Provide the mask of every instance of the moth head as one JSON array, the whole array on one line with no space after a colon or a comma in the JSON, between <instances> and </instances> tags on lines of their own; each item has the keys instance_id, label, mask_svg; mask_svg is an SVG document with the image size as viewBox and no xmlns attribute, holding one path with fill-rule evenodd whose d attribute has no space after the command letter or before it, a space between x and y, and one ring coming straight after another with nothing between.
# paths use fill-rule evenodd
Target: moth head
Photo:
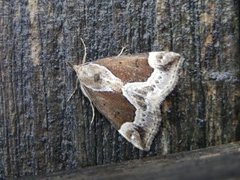
<instances>
[{"instance_id":1,"label":"moth head","mask_svg":"<svg viewBox=\"0 0 240 180\"><path fill-rule=\"evenodd\" d=\"M74 69L76 73L78 78L81 82L85 80L84 79L88 78L88 76L89 72L87 72L86 67L88 65L81 64L83 65L74 65L73 68Z\"/></svg>"},{"instance_id":2,"label":"moth head","mask_svg":"<svg viewBox=\"0 0 240 180\"><path fill-rule=\"evenodd\" d=\"M104 71L103 73L98 67L93 65L90 63L88 64L78 65L74 65L73 68L75 71L80 82L81 83L88 86L89 85L91 85L100 86L101 84L102 79Z\"/></svg>"},{"instance_id":3,"label":"moth head","mask_svg":"<svg viewBox=\"0 0 240 180\"><path fill-rule=\"evenodd\" d=\"M119 130L118 130L120 134L124 137L136 147L142 150L149 150L147 149L146 149L141 137L135 125L131 122L127 122L123 124Z\"/></svg>"}]
</instances>

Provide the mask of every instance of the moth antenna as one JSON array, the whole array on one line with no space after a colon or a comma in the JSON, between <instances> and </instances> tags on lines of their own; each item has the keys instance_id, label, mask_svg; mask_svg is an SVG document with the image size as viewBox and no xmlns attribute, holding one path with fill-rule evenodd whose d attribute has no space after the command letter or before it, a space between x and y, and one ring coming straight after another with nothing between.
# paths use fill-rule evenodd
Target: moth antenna
<instances>
[{"instance_id":1,"label":"moth antenna","mask_svg":"<svg viewBox=\"0 0 240 180\"><path fill-rule=\"evenodd\" d=\"M80 87L85 97L87 97L87 98L89 101L91 106L92 112L92 116L90 124L92 125L93 122L95 117L95 109L93 104L90 98L84 88L84 86L80 85Z\"/></svg>"},{"instance_id":2,"label":"moth antenna","mask_svg":"<svg viewBox=\"0 0 240 180\"><path fill-rule=\"evenodd\" d=\"M117 56L117 57L121 56L124 51L126 48L127 47L123 47L121 51Z\"/></svg>"},{"instance_id":3,"label":"moth antenna","mask_svg":"<svg viewBox=\"0 0 240 180\"><path fill-rule=\"evenodd\" d=\"M84 47L84 54L82 64L85 64L86 60L87 52L86 54L87 49L86 51L86 46L84 41L81 37L80 39Z\"/></svg>"},{"instance_id":4,"label":"moth antenna","mask_svg":"<svg viewBox=\"0 0 240 180\"><path fill-rule=\"evenodd\" d=\"M78 78L76 81L74 90L69 97L68 96L67 102L69 102L76 92L78 87ZM74 69L73 66L74 65L69 62L65 62L67 66L71 67L74 71Z\"/></svg>"}]
</instances>

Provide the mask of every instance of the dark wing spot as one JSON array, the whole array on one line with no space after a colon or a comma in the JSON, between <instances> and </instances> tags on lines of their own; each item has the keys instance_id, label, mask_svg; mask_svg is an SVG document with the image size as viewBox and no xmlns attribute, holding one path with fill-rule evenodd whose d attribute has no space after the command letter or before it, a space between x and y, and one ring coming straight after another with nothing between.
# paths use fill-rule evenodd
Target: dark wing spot
<instances>
[{"instance_id":1,"label":"dark wing spot","mask_svg":"<svg viewBox=\"0 0 240 180\"><path fill-rule=\"evenodd\" d=\"M98 82L101 78L100 79L100 74L98 73L96 74L94 74L94 82Z\"/></svg>"},{"instance_id":2,"label":"dark wing spot","mask_svg":"<svg viewBox=\"0 0 240 180\"><path fill-rule=\"evenodd\" d=\"M136 90L137 94L139 94L145 96L146 96L149 91L154 91L154 88L151 86L146 86L142 88L137 90L137 92Z\"/></svg>"},{"instance_id":3,"label":"dark wing spot","mask_svg":"<svg viewBox=\"0 0 240 180\"><path fill-rule=\"evenodd\" d=\"M117 117L121 114L119 113L121 112L117 111L115 112L114 113L114 117Z\"/></svg>"},{"instance_id":4,"label":"dark wing spot","mask_svg":"<svg viewBox=\"0 0 240 180\"><path fill-rule=\"evenodd\" d=\"M144 140L144 138L146 134L145 130L141 127L137 126L135 126L135 130L137 130L142 140L143 138Z\"/></svg>"},{"instance_id":5,"label":"dark wing spot","mask_svg":"<svg viewBox=\"0 0 240 180\"><path fill-rule=\"evenodd\" d=\"M161 69L165 71L169 71L173 66L174 68L174 65L175 61L170 61L169 63L165 65L160 67Z\"/></svg>"},{"instance_id":6,"label":"dark wing spot","mask_svg":"<svg viewBox=\"0 0 240 180\"><path fill-rule=\"evenodd\" d=\"M162 54L158 54L157 56L157 60L160 62L162 61L160 60L164 57L163 56Z\"/></svg>"},{"instance_id":7,"label":"dark wing spot","mask_svg":"<svg viewBox=\"0 0 240 180\"><path fill-rule=\"evenodd\" d=\"M139 68L139 62L138 61L140 60L136 59L135 62L136 69L137 68Z\"/></svg>"},{"instance_id":8,"label":"dark wing spot","mask_svg":"<svg viewBox=\"0 0 240 180\"><path fill-rule=\"evenodd\" d=\"M137 104L141 107L143 111L146 111L147 110L147 106L145 102L145 100L142 96L136 95L134 95L134 97L136 100Z\"/></svg>"}]
</instances>

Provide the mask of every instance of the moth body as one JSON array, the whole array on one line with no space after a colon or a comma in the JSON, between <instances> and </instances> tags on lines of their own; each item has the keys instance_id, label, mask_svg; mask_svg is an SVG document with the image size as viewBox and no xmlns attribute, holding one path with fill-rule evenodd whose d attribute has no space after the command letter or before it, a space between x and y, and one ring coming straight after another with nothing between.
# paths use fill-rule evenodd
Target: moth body
<instances>
[{"instance_id":1,"label":"moth body","mask_svg":"<svg viewBox=\"0 0 240 180\"><path fill-rule=\"evenodd\" d=\"M179 54L172 52L152 52L144 54L140 54L131 56L123 56L100 59L94 62L73 66L76 72L79 80L84 89L86 94L94 105L115 127L121 135L139 149L147 151L150 149L153 139L158 131L161 120L161 115L160 106L166 97L174 88L178 80L179 72L183 60Z\"/></svg>"}]
</instances>

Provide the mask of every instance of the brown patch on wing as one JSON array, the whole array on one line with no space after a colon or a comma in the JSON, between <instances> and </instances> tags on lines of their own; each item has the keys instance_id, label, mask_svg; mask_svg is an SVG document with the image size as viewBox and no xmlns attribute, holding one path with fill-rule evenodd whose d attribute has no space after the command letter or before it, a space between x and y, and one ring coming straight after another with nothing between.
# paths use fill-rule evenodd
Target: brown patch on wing
<instances>
[{"instance_id":1,"label":"brown patch on wing","mask_svg":"<svg viewBox=\"0 0 240 180\"><path fill-rule=\"evenodd\" d=\"M153 71L153 69L149 66L148 61L148 53L143 53L145 54L140 54L132 56L127 56L111 57L98 60L94 62L94 63L105 66L107 68L117 77L121 79L124 83L133 82L142 82L146 81Z\"/></svg>"},{"instance_id":2,"label":"brown patch on wing","mask_svg":"<svg viewBox=\"0 0 240 180\"><path fill-rule=\"evenodd\" d=\"M100 92L92 91L91 89L85 88L94 105L98 110L103 115L112 123L117 130L120 129L121 125L126 122L131 122L134 120L135 114L135 107L129 103L125 97L120 93L116 92Z\"/></svg>"}]
</instances>

